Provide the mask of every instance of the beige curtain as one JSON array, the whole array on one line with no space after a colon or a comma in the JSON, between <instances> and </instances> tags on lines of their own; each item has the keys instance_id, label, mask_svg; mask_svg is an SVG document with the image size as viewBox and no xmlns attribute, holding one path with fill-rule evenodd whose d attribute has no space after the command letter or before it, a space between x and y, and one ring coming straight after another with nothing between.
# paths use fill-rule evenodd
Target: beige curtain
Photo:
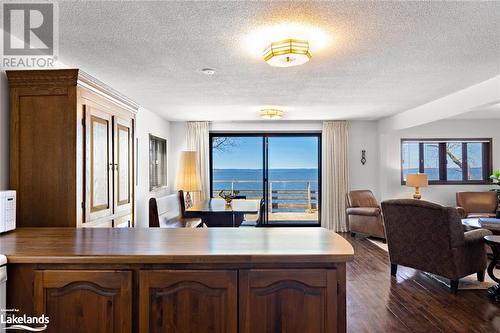
<instances>
[{"instance_id":1,"label":"beige curtain","mask_svg":"<svg viewBox=\"0 0 500 333\"><path fill-rule=\"evenodd\" d=\"M195 200L204 200L210 198L209 169L209 122L188 122L186 134L187 150L197 151L197 157L198 169L200 173L201 183L201 192L194 194Z\"/></svg>"},{"instance_id":2,"label":"beige curtain","mask_svg":"<svg viewBox=\"0 0 500 333\"><path fill-rule=\"evenodd\" d=\"M324 121L322 128L322 185L321 216L322 226L336 232L348 232L346 220L346 195L349 187L348 144L348 123L345 121Z\"/></svg>"}]
</instances>

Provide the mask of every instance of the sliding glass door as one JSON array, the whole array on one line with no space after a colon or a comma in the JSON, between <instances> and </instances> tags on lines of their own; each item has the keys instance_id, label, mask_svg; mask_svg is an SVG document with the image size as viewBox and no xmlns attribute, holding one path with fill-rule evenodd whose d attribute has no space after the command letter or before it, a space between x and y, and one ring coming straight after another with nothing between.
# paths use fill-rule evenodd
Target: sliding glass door
<instances>
[{"instance_id":1,"label":"sliding glass door","mask_svg":"<svg viewBox=\"0 0 500 333\"><path fill-rule=\"evenodd\" d=\"M318 224L319 192L319 136L281 136L268 136L267 141L267 154L268 158L267 169L268 179L267 183L268 221L275 224L305 223Z\"/></svg>"},{"instance_id":2,"label":"sliding glass door","mask_svg":"<svg viewBox=\"0 0 500 333\"><path fill-rule=\"evenodd\" d=\"M218 134L212 133L210 137L211 141L211 180L212 196L216 198L221 190L230 191L238 191L239 198L256 199L264 198L266 206L265 223L272 225L289 225L296 226L320 224L321 166L321 135L316 133L304 134L233 134Z\"/></svg>"}]
</instances>

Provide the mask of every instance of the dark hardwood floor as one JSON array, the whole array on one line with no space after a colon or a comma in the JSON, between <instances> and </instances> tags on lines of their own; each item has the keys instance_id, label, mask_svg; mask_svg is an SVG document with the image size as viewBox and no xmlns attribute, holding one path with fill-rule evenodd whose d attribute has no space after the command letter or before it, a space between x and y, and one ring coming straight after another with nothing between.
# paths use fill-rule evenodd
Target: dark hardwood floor
<instances>
[{"instance_id":1,"label":"dark hardwood floor","mask_svg":"<svg viewBox=\"0 0 500 333\"><path fill-rule=\"evenodd\" d=\"M457 295L452 295L446 287L414 269L398 266L398 273L396 278L390 276L388 253L374 245L366 239L352 238L347 234L342 235L352 244L355 250L355 258L347 267L347 316L348 332L352 333L375 332L422 332L430 333L439 332L489 332L500 332L500 304L495 304L487 298L485 290L465 291L459 291Z\"/></svg>"}]
</instances>

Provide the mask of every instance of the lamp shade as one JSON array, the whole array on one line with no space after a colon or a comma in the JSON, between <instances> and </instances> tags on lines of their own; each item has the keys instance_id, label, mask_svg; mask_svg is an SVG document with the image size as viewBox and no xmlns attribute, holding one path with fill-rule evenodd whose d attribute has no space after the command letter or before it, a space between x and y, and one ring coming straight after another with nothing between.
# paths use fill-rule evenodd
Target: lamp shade
<instances>
[{"instance_id":1,"label":"lamp shade","mask_svg":"<svg viewBox=\"0 0 500 333\"><path fill-rule=\"evenodd\" d=\"M407 176L406 185L410 187L424 187L428 186L428 178L427 174L422 173L419 173L415 174L408 174Z\"/></svg>"},{"instance_id":2,"label":"lamp shade","mask_svg":"<svg viewBox=\"0 0 500 333\"><path fill-rule=\"evenodd\" d=\"M181 153L178 172L177 177L177 188L187 192L194 192L201 191L201 181L200 174L198 169L197 160L197 156L195 151L183 151Z\"/></svg>"}]
</instances>

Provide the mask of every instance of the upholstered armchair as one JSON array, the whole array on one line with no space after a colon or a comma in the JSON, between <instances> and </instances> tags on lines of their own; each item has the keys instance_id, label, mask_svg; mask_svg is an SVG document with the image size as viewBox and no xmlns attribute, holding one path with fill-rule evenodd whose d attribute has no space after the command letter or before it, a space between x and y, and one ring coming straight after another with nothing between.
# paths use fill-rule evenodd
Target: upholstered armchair
<instances>
[{"instance_id":1,"label":"upholstered armchair","mask_svg":"<svg viewBox=\"0 0 500 333\"><path fill-rule=\"evenodd\" d=\"M347 196L347 207L346 211L348 218L349 228L353 237L357 233L359 233L380 238L385 239L384 224L381 209L376 199L371 191L367 190L356 190L354 191L350 191Z\"/></svg>"},{"instance_id":2,"label":"upholstered armchair","mask_svg":"<svg viewBox=\"0 0 500 333\"><path fill-rule=\"evenodd\" d=\"M451 291L456 294L459 279L477 272L478 281L484 281L484 274L487 264L487 259L483 237L492 233L488 230L481 229L465 232L463 230L460 216L455 208L442 206L431 202L409 199L402 199L398 200L390 200L382 202L382 209L384 213L384 221L391 265L391 274L395 277L397 270L397 264L428 272L450 279Z\"/></svg>"},{"instance_id":3,"label":"upholstered armchair","mask_svg":"<svg viewBox=\"0 0 500 333\"><path fill-rule=\"evenodd\" d=\"M496 191L485 191L467 192L456 192L456 200L457 208L462 218L495 217L498 206L498 199Z\"/></svg>"}]
</instances>

